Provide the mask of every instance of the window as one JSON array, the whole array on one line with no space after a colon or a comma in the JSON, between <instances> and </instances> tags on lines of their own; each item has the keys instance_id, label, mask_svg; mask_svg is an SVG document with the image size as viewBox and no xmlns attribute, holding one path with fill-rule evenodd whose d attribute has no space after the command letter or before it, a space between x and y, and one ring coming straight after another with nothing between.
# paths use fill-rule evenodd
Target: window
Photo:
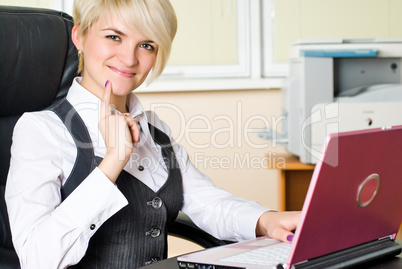
<instances>
[{"instance_id":1,"label":"window","mask_svg":"<svg viewBox=\"0 0 402 269\"><path fill-rule=\"evenodd\" d=\"M250 77L250 0L170 0L175 9L178 19L178 31L173 45L172 52L168 65L163 74L164 77L183 78L212 78L235 77Z\"/></svg>"},{"instance_id":2,"label":"window","mask_svg":"<svg viewBox=\"0 0 402 269\"><path fill-rule=\"evenodd\" d=\"M64 11L70 14L71 14L73 0L1 0L1 5L17 6L34 7L42 8L53 9Z\"/></svg>"},{"instance_id":3,"label":"window","mask_svg":"<svg viewBox=\"0 0 402 269\"><path fill-rule=\"evenodd\" d=\"M275 33L277 33L275 25L275 0L262 0L262 4L261 8L262 14L261 18L262 28L262 52L263 58L262 77L283 77L287 75L289 69L288 65L287 60L281 62L277 57L278 53L276 51L279 46L276 37ZM288 18L280 18L285 20ZM288 46L286 48L288 51Z\"/></svg>"},{"instance_id":4,"label":"window","mask_svg":"<svg viewBox=\"0 0 402 269\"><path fill-rule=\"evenodd\" d=\"M291 45L300 40L314 40L325 39L329 40L352 39L359 39L386 38L399 39L402 35L402 18L399 11L402 10L402 1L398 0L329 0L325 1L319 0L262 0L263 19L264 57L264 63L263 73L264 77L275 75L275 73L286 74L287 64L289 60L289 50Z\"/></svg>"},{"instance_id":5,"label":"window","mask_svg":"<svg viewBox=\"0 0 402 269\"><path fill-rule=\"evenodd\" d=\"M53 0L2 0L0 3L1 5L18 6L35 7L46 8L50 8L50 9L54 8L53 4Z\"/></svg>"},{"instance_id":6,"label":"window","mask_svg":"<svg viewBox=\"0 0 402 269\"><path fill-rule=\"evenodd\" d=\"M59 7L58 9L63 11L71 15L72 15L72 9L74 0L54 0L56 6L56 3Z\"/></svg>"}]
</instances>

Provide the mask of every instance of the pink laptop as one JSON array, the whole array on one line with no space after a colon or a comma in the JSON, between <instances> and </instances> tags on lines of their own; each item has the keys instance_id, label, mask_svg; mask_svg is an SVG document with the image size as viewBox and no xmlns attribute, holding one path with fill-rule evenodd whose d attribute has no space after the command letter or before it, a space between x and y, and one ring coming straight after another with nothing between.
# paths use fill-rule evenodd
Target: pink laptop
<instances>
[{"instance_id":1,"label":"pink laptop","mask_svg":"<svg viewBox=\"0 0 402 269\"><path fill-rule=\"evenodd\" d=\"M401 246L394 241L402 220L402 125L384 128L332 134L327 137L322 156L316 165L302 211L301 218L292 244L287 244L265 237L234 244L214 248L182 256L177 258L180 268L329 268L337 268L364 263L380 258L398 255L401 251Z\"/></svg>"}]
</instances>

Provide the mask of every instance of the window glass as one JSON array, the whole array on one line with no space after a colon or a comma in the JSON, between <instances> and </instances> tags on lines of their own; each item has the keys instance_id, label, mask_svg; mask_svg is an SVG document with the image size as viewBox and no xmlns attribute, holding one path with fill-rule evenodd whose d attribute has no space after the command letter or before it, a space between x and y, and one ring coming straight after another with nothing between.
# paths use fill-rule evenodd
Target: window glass
<instances>
[{"instance_id":1,"label":"window glass","mask_svg":"<svg viewBox=\"0 0 402 269\"><path fill-rule=\"evenodd\" d=\"M248 0L170 0L175 9L178 19L178 30L177 35L173 44L172 53L166 69L162 76L179 78L182 77L244 77L249 75L249 61L248 56L249 38L249 31L248 24L249 17Z\"/></svg>"},{"instance_id":2,"label":"window glass","mask_svg":"<svg viewBox=\"0 0 402 269\"><path fill-rule=\"evenodd\" d=\"M212 64L234 64L238 63L237 46L237 8L235 0L171 0L178 18L178 31L175 39L169 64L174 65Z\"/></svg>"},{"instance_id":3,"label":"window glass","mask_svg":"<svg viewBox=\"0 0 402 269\"><path fill-rule=\"evenodd\" d=\"M273 52L272 63L287 63L291 44L299 40L334 39L399 38L402 36L402 16L400 16L400 10L402 10L402 0L344 0L261 0L265 3L269 3L270 8L263 12L271 12L270 19L264 22L265 29L263 34L267 36L272 36Z\"/></svg>"},{"instance_id":4,"label":"window glass","mask_svg":"<svg viewBox=\"0 0 402 269\"><path fill-rule=\"evenodd\" d=\"M0 0L0 4L2 5L17 6L36 7L46 8L50 8L50 9L54 8L54 1L52 0Z\"/></svg>"}]
</instances>

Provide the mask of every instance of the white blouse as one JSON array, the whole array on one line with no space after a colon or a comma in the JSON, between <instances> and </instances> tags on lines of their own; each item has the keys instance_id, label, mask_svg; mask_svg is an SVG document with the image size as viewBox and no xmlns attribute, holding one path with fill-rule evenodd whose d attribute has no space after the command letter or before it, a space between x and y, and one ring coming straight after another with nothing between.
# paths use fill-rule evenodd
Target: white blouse
<instances>
[{"instance_id":1,"label":"white blouse","mask_svg":"<svg viewBox=\"0 0 402 269\"><path fill-rule=\"evenodd\" d=\"M20 260L21 268L64 268L77 263L85 254L90 238L104 222L128 203L125 197L113 183L97 168L61 203L60 190L72 170L77 154L76 146L70 134L57 115L50 111L26 113L21 117L15 126L11 151L11 160L5 195L14 245ZM210 179L195 168L191 162L185 149L180 145L173 142L173 147L182 172L184 201L182 210L202 229L221 239L240 240L255 238L255 229L259 216L268 209L258 204L230 194L224 190L213 185ZM128 99L129 113L138 119L142 129L139 143L124 169L156 192L164 183L167 177L167 170L162 158L160 147L155 145L149 133L147 121L166 133L173 140L169 127L152 112L145 112L136 96L132 93ZM96 156L105 157L106 147L98 128L101 100L79 85L81 78L76 78L68 93L67 97L85 123L91 138ZM137 169L140 165L145 169Z\"/></svg>"}]
</instances>

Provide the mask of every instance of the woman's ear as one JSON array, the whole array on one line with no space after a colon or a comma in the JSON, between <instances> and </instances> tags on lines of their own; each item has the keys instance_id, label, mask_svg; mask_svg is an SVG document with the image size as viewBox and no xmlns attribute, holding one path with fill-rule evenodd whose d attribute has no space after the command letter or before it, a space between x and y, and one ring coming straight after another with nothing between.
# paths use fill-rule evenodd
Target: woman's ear
<instances>
[{"instance_id":1,"label":"woman's ear","mask_svg":"<svg viewBox=\"0 0 402 269\"><path fill-rule=\"evenodd\" d=\"M78 26L76 25L74 25L72 29L71 35L72 41L78 51L82 50L82 45L81 36L79 32Z\"/></svg>"}]
</instances>

